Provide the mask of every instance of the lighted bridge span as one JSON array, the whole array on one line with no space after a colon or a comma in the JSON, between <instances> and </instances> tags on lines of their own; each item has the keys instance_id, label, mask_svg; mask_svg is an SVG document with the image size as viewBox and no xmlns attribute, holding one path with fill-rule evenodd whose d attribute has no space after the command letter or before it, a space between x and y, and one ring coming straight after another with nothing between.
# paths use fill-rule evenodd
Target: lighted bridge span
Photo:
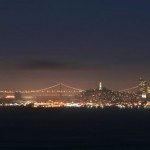
<instances>
[{"instance_id":1,"label":"lighted bridge span","mask_svg":"<svg viewBox=\"0 0 150 150\"><path fill-rule=\"evenodd\" d=\"M35 90L26 90L20 91L22 90L14 91L7 90L3 91L0 91L0 95L2 96L9 95L14 95L14 93L18 92L25 96L25 95L28 96L55 96L53 97L58 96L74 96L84 91L84 90L73 87L62 83L60 83L46 88Z\"/></svg>"},{"instance_id":2,"label":"lighted bridge span","mask_svg":"<svg viewBox=\"0 0 150 150\"><path fill-rule=\"evenodd\" d=\"M136 86L132 87L118 91L121 92L134 93L138 91L139 91L139 86Z\"/></svg>"}]
</instances>

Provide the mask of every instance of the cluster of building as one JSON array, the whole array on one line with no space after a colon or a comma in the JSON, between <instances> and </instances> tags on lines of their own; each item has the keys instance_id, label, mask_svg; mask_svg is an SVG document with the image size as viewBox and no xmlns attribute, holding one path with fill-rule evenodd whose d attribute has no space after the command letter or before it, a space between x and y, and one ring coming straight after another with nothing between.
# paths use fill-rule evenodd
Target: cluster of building
<instances>
[{"instance_id":1,"label":"cluster of building","mask_svg":"<svg viewBox=\"0 0 150 150\"><path fill-rule=\"evenodd\" d=\"M97 104L102 107L111 107L128 108L150 108L150 87L147 81L146 81L141 78L140 79L139 85L133 88L128 89L123 91L116 91L110 90L106 88L102 87L102 84L100 84L99 88L95 89L91 89L86 91L82 93L80 98L88 103L92 103Z\"/></svg>"},{"instance_id":2,"label":"cluster of building","mask_svg":"<svg viewBox=\"0 0 150 150\"><path fill-rule=\"evenodd\" d=\"M123 92L113 91L103 88L105 89L100 90L96 89L92 89L87 91L83 93L82 94L80 98L88 104L92 104L96 105L96 104L100 107L111 107L128 108L140 108L145 106L147 102L147 99L141 97L143 96L139 93L133 93Z\"/></svg>"}]
</instances>

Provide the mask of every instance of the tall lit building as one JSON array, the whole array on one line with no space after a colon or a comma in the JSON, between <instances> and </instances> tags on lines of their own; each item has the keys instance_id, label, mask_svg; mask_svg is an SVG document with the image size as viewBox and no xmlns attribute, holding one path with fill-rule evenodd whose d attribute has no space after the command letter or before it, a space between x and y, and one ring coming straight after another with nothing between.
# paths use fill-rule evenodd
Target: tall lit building
<instances>
[{"instance_id":1,"label":"tall lit building","mask_svg":"<svg viewBox=\"0 0 150 150\"><path fill-rule=\"evenodd\" d=\"M150 92L150 88L148 82L145 80L141 78L140 79L139 88L142 95L142 98L146 99L149 92Z\"/></svg>"}]
</instances>

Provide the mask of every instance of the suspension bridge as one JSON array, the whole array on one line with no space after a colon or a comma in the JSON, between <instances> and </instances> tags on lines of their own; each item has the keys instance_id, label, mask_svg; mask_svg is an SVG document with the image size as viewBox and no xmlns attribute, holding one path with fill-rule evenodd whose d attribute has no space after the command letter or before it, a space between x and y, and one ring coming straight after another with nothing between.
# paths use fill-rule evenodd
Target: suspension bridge
<instances>
[{"instance_id":1,"label":"suspension bridge","mask_svg":"<svg viewBox=\"0 0 150 150\"><path fill-rule=\"evenodd\" d=\"M70 86L62 83L58 83L58 84L45 88L34 90L25 90L21 91L21 90L16 91L6 90L0 91L0 95L1 97L5 97L9 95L10 97L14 95L16 93L21 93L22 95L28 97L26 96L35 97L41 96L50 97L72 97L79 94L80 93L84 91L84 90Z\"/></svg>"},{"instance_id":2,"label":"suspension bridge","mask_svg":"<svg viewBox=\"0 0 150 150\"><path fill-rule=\"evenodd\" d=\"M128 89L119 90L119 92L131 93L135 93L140 91L140 90L139 86L133 86L135 87L126 88Z\"/></svg>"}]
</instances>

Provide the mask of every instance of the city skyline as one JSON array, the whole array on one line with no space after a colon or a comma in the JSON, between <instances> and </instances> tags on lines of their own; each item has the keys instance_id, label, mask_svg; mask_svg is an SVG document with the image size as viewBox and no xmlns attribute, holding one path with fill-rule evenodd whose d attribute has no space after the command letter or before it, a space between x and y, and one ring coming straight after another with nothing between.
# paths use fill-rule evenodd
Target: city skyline
<instances>
[{"instance_id":1,"label":"city skyline","mask_svg":"<svg viewBox=\"0 0 150 150\"><path fill-rule=\"evenodd\" d=\"M52 1L45 0L44 2L40 0L22 0L21 2L17 0L12 1L10 0L0 0L0 17L1 21L0 28L0 49L1 53L0 58L0 90L9 89L37 89L55 84L57 82L63 82L83 89L94 88L98 86L99 82L103 82L106 87L119 90L131 87L137 84L138 80L141 75L145 80L150 80L149 74L150 74L149 66L150 62L149 58L150 54L149 34L150 30L149 26L150 22L150 13L149 6L150 2L144 1L138 1L134 2L128 0L124 2L116 1L95 1L93 2L89 0L75 1L64 0Z\"/></svg>"}]
</instances>

